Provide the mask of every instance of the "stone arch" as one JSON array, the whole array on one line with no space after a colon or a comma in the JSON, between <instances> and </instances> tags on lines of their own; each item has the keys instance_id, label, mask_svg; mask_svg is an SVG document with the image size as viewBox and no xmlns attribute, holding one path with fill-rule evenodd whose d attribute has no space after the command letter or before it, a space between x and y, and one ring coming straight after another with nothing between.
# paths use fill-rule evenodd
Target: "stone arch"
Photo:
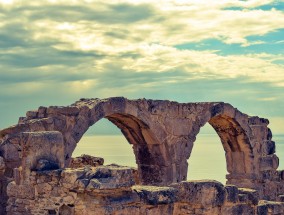
<instances>
[{"instance_id":1,"label":"stone arch","mask_svg":"<svg viewBox=\"0 0 284 215\"><path fill-rule=\"evenodd\" d=\"M242 113L238 110L229 104L224 103L220 102L221 103L200 103L203 107L203 117L199 118L196 124L196 128L191 130L189 139L193 140L192 145L196 138L198 134L201 127L208 123L213 127L219 137L224 149L225 153L226 162L227 170L229 174L226 176L228 180L227 183L233 182L235 184L243 179L247 179L251 182L256 179L259 172L258 166L257 165L258 155L253 147L254 143L254 136L251 127L249 123L250 119L247 115ZM187 156L189 159L192 148Z\"/></svg>"},{"instance_id":2,"label":"stone arch","mask_svg":"<svg viewBox=\"0 0 284 215\"><path fill-rule=\"evenodd\" d=\"M103 99L82 99L69 106L60 106L40 107L36 110L27 112L25 117L20 117L18 124L7 128L0 131L0 154L3 158L5 164L1 171L0 182L5 189L0 192L0 214L4 209L8 197L5 190L14 170L16 171L21 164L25 153L22 149L24 145L21 136L24 132L36 133L41 134L44 130L59 133L63 150L59 157L62 158L62 167L64 168L77 144L88 128L102 118L106 118L120 128L127 139L134 147L134 152L137 160L139 176L142 184L165 185L186 180L187 170L187 160L190 155L196 136L203 125L210 123L219 135L225 149L229 172L228 183L243 187L253 188L260 191L260 196L267 196L276 199L276 195L283 193L282 181L284 177L283 171L277 171L279 161L275 153L275 144L272 140L272 134L268 126L268 120L254 116L252 117L242 113L230 105L222 102L194 103L181 103L164 100L149 100L145 99L131 100L120 97ZM14 174L14 180L18 181L18 174ZM47 146L51 143L51 139L47 138ZM38 142L30 142L36 146ZM33 150L28 156L33 156ZM56 154L57 150L49 154Z\"/></svg>"},{"instance_id":3,"label":"stone arch","mask_svg":"<svg viewBox=\"0 0 284 215\"><path fill-rule=\"evenodd\" d=\"M1 144L0 151L4 152L3 156L7 161L7 167L11 169L17 167L21 159L17 153L13 153L16 157L10 158L10 151L13 150L13 145L20 145L17 136L21 132L54 131L62 132L65 149L65 166L68 165L71 155L77 144L88 128L102 118L107 118L120 128L128 141L133 145L141 182L145 184L166 184L186 180L188 166L186 161L189 157L197 134L200 128L208 122L213 126L222 140L226 151L229 173L228 178L230 183L239 184L245 179L257 180L263 176L262 171L276 170L278 165L278 157L274 154L271 132L267 126L268 120L256 117L251 117L242 113L229 104L221 102L193 103L181 103L164 100L149 100L145 99L131 100L121 97L102 99L83 99L65 107L60 106L40 107L35 111L28 111L25 117L21 117L18 124L0 131L0 138L5 143L15 136L12 144ZM244 163L240 166L238 160Z\"/></svg>"},{"instance_id":4,"label":"stone arch","mask_svg":"<svg viewBox=\"0 0 284 215\"><path fill-rule=\"evenodd\" d=\"M125 99L114 98L106 101L102 101L90 107L86 108L82 107L75 119L75 123L66 131L62 132L66 142L66 156L67 164L77 144L88 129L97 122L103 118L107 119L119 128L129 143L133 145L134 152L138 169L138 175L142 184L164 184L168 179L168 172L170 168L168 164L168 156L166 153L165 147L158 139L150 126L149 118L147 116L139 115L139 111L136 105L132 105L131 102L127 103L126 104Z\"/></svg>"},{"instance_id":5,"label":"stone arch","mask_svg":"<svg viewBox=\"0 0 284 215\"><path fill-rule=\"evenodd\" d=\"M227 171L231 174L240 174L244 175L254 173L254 167L253 150L249 138L244 130L237 121L237 120L226 115L222 114L217 116L212 117L208 122L214 129L220 138L222 144L224 148L225 152L227 167Z\"/></svg>"}]
</instances>

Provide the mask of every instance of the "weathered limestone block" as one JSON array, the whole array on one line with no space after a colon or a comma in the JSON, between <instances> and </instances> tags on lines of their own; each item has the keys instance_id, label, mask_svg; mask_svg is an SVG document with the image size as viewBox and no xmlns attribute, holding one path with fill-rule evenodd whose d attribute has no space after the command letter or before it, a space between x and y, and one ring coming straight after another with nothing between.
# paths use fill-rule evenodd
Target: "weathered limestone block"
<instances>
[{"instance_id":1,"label":"weathered limestone block","mask_svg":"<svg viewBox=\"0 0 284 215\"><path fill-rule=\"evenodd\" d=\"M252 131L253 139L259 142L266 141L264 140L270 141L272 139L272 135L270 129L266 126L268 125L251 125L250 127Z\"/></svg>"},{"instance_id":2,"label":"weathered limestone block","mask_svg":"<svg viewBox=\"0 0 284 215\"><path fill-rule=\"evenodd\" d=\"M29 177L32 170L37 170L37 168L44 170L49 170L46 168L50 167L51 169L62 168L64 167L64 145L63 138L61 133L56 131L44 131L42 132L26 132L22 133L21 139L22 153L22 175L23 181L27 181Z\"/></svg>"},{"instance_id":3,"label":"weathered limestone block","mask_svg":"<svg viewBox=\"0 0 284 215\"><path fill-rule=\"evenodd\" d=\"M2 174L3 175L4 174L6 165L5 166L4 158L0 156L0 178Z\"/></svg>"},{"instance_id":4,"label":"weathered limestone block","mask_svg":"<svg viewBox=\"0 0 284 215\"><path fill-rule=\"evenodd\" d=\"M269 200L276 200L277 196L282 193L283 193L284 190L280 188L283 186L283 183L280 183L276 181L270 180L265 180L263 184L263 194L262 199Z\"/></svg>"},{"instance_id":5,"label":"weathered limestone block","mask_svg":"<svg viewBox=\"0 0 284 215\"><path fill-rule=\"evenodd\" d=\"M275 153L275 142L273 141L264 141L262 145L262 155L270 155Z\"/></svg>"},{"instance_id":6,"label":"weathered limestone block","mask_svg":"<svg viewBox=\"0 0 284 215\"><path fill-rule=\"evenodd\" d=\"M133 168L126 167L114 165L111 165L107 166L100 166L94 169L91 173L87 173L89 178L89 183L86 189L89 190L100 189L98 190L105 189L113 189L117 188L130 187L135 184L135 180L137 177L135 176L136 172L137 171Z\"/></svg>"},{"instance_id":7,"label":"weathered limestone block","mask_svg":"<svg viewBox=\"0 0 284 215\"><path fill-rule=\"evenodd\" d=\"M284 202L284 195L278 195L277 201L282 202Z\"/></svg>"},{"instance_id":8,"label":"weathered limestone block","mask_svg":"<svg viewBox=\"0 0 284 215\"><path fill-rule=\"evenodd\" d=\"M172 215L173 213L173 205L169 204L159 204L161 205L157 205L153 207L154 206L150 205L142 206L140 209L140 214L143 215L141 214L154 215Z\"/></svg>"},{"instance_id":9,"label":"weathered limestone block","mask_svg":"<svg viewBox=\"0 0 284 215\"><path fill-rule=\"evenodd\" d=\"M66 168L61 174L61 178L62 186L67 187L74 187L74 185L80 178L84 178L86 173L86 172L90 170L90 168L82 168L74 169Z\"/></svg>"},{"instance_id":10,"label":"weathered limestone block","mask_svg":"<svg viewBox=\"0 0 284 215\"><path fill-rule=\"evenodd\" d=\"M38 117L41 118L45 118L46 116L47 107L41 106L38 108Z\"/></svg>"},{"instance_id":11,"label":"weathered limestone block","mask_svg":"<svg viewBox=\"0 0 284 215\"><path fill-rule=\"evenodd\" d=\"M263 200L260 200L258 205L257 208L257 215L277 215L284 214L284 203L276 202L267 201Z\"/></svg>"},{"instance_id":12,"label":"weathered limestone block","mask_svg":"<svg viewBox=\"0 0 284 215\"><path fill-rule=\"evenodd\" d=\"M260 158L259 161L260 170L262 171L269 170L276 170L278 168L279 164L279 158L274 154L270 155L268 155Z\"/></svg>"},{"instance_id":13,"label":"weathered limestone block","mask_svg":"<svg viewBox=\"0 0 284 215\"><path fill-rule=\"evenodd\" d=\"M147 204L153 205L164 204L169 204L175 202L177 199L177 195L176 197L177 191L177 189L169 187L146 186L145 186L137 185L132 187L132 190L137 193L141 200Z\"/></svg>"},{"instance_id":14,"label":"weathered limestone block","mask_svg":"<svg viewBox=\"0 0 284 215\"><path fill-rule=\"evenodd\" d=\"M223 185L219 182L212 180L213 181L207 180L200 180L196 181L187 181L170 185L178 190L178 201L183 202L187 202L191 204L197 204L202 206L203 207L207 207L209 206L214 207L222 205L225 201L226 191Z\"/></svg>"},{"instance_id":15,"label":"weathered limestone block","mask_svg":"<svg viewBox=\"0 0 284 215\"><path fill-rule=\"evenodd\" d=\"M87 190L90 191L109 189L124 188L130 187L138 182L137 178L137 170L133 168L129 167L125 167L116 165L110 165L106 166L101 166L97 167L85 166L84 168L74 169L68 168L63 170L61 174L61 182L63 187L70 189L77 189L81 191Z\"/></svg>"},{"instance_id":16,"label":"weathered limestone block","mask_svg":"<svg viewBox=\"0 0 284 215\"><path fill-rule=\"evenodd\" d=\"M46 126L45 121L37 119L31 119L33 120L29 120L29 131L37 132L38 131L44 131L46 130Z\"/></svg>"},{"instance_id":17,"label":"weathered limestone block","mask_svg":"<svg viewBox=\"0 0 284 215\"><path fill-rule=\"evenodd\" d=\"M33 119L37 117L38 116L38 112L35 110L31 111L27 111L26 113L26 117L29 119Z\"/></svg>"},{"instance_id":18,"label":"weathered limestone block","mask_svg":"<svg viewBox=\"0 0 284 215\"><path fill-rule=\"evenodd\" d=\"M62 205L59 209L59 214L62 215L74 215L75 209L74 211L74 206L70 206L63 204L65 205Z\"/></svg>"},{"instance_id":19,"label":"weathered limestone block","mask_svg":"<svg viewBox=\"0 0 284 215\"><path fill-rule=\"evenodd\" d=\"M138 166L139 174L139 179L140 179L142 184L146 185L149 184L154 185L165 184L169 184L170 182L170 181L166 179L173 177L172 170L170 167L155 165L144 165L142 164Z\"/></svg>"},{"instance_id":20,"label":"weathered limestone block","mask_svg":"<svg viewBox=\"0 0 284 215\"><path fill-rule=\"evenodd\" d=\"M241 203L248 204L249 202L248 195L244 194L238 194L238 201Z\"/></svg>"},{"instance_id":21,"label":"weathered limestone block","mask_svg":"<svg viewBox=\"0 0 284 215\"><path fill-rule=\"evenodd\" d=\"M227 185L225 186L226 192L226 201L232 203L236 203L238 200L239 189L236 186L232 185Z\"/></svg>"},{"instance_id":22,"label":"weathered limestone block","mask_svg":"<svg viewBox=\"0 0 284 215\"><path fill-rule=\"evenodd\" d=\"M257 191L252 189L244 188L239 188L238 191L239 189L239 194L246 195L247 197L247 199L250 204L257 205L257 204L259 200L259 195Z\"/></svg>"},{"instance_id":23,"label":"weathered limestone block","mask_svg":"<svg viewBox=\"0 0 284 215\"><path fill-rule=\"evenodd\" d=\"M189 130L191 130L192 126L188 119L182 118L166 118L165 121L165 127L167 132L175 136L186 135L187 135Z\"/></svg>"},{"instance_id":24,"label":"weathered limestone block","mask_svg":"<svg viewBox=\"0 0 284 215\"><path fill-rule=\"evenodd\" d=\"M82 154L84 155L78 156L80 157L72 158L71 161L71 165L70 163L69 168L78 168L83 167L87 165L89 165L95 167L102 165L103 165L104 161L104 159L99 157L96 157L88 155Z\"/></svg>"},{"instance_id":25,"label":"weathered limestone block","mask_svg":"<svg viewBox=\"0 0 284 215\"><path fill-rule=\"evenodd\" d=\"M94 204L101 205L111 205L115 206L120 205L139 205L143 204L143 203L137 194L138 193L133 192L130 188L118 188L119 189L98 190L100 191L96 190L95 191L91 193L89 200Z\"/></svg>"},{"instance_id":26,"label":"weathered limestone block","mask_svg":"<svg viewBox=\"0 0 284 215\"><path fill-rule=\"evenodd\" d=\"M256 214L254 212L254 208L252 206L245 204L234 204L236 205L229 206L225 206L221 208L221 214L224 215L252 215Z\"/></svg>"},{"instance_id":27,"label":"weathered limestone block","mask_svg":"<svg viewBox=\"0 0 284 215\"><path fill-rule=\"evenodd\" d=\"M78 115L79 111L80 111L78 107L72 106L66 106L68 107L60 106L51 106L46 109L46 113L49 115L62 115L60 114L70 116Z\"/></svg>"},{"instance_id":28,"label":"weathered limestone block","mask_svg":"<svg viewBox=\"0 0 284 215\"><path fill-rule=\"evenodd\" d=\"M10 182L7 187L7 194L9 197L13 197L19 199L29 199L33 200L35 197L35 188L34 186L25 184L26 185L18 185L14 182Z\"/></svg>"},{"instance_id":29,"label":"weathered limestone block","mask_svg":"<svg viewBox=\"0 0 284 215\"><path fill-rule=\"evenodd\" d=\"M248 121L249 125L263 125L261 124L267 125L269 124L269 120L264 118L260 118L257 116L252 116L248 118Z\"/></svg>"},{"instance_id":30,"label":"weathered limestone block","mask_svg":"<svg viewBox=\"0 0 284 215\"><path fill-rule=\"evenodd\" d=\"M18 166L14 164L19 164L21 161L21 151L20 140L20 136L19 134L16 134L12 135L6 135L5 139L3 141L1 145L0 143L0 152L5 160L6 166L6 168L10 168L11 169L16 167Z\"/></svg>"},{"instance_id":31,"label":"weathered limestone block","mask_svg":"<svg viewBox=\"0 0 284 215\"><path fill-rule=\"evenodd\" d=\"M193 206L186 203L178 203L180 202L174 204L174 206L173 215L177 214L180 215L194 215L195 213L194 214L195 209L192 207Z\"/></svg>"},{"instance_id":32,"label":"weathered limestone block","mask_svg":"<svg viewBox=\"0 0 284 215\"><path fill-rule=\"evenodd\" d=\"M19 117L18 120L18 124L23 124L27 118L25 117Z\"/></svg>"},{"instance_id":33,"label":"weathered limestone block","mask_svg":"<svg viewBox=\"0 0 284 215\"><path fill-rule=\"evenodd\" d=\"M37 197L40 196L44 196L46 194L51 192L53 188L49 183L42 183L38 184L34 186Z\"/></svg>"},{"instance_id":34,"label":"weathered limestone block","mask_svg":"<svg viewBox=\"0 0 284 215\"><path fill-rule=\"evenodd\" d=\"M194 214L201 215L201 214L204 215L219 215L220 213L220 209L219 207L215 207L213 208L195 208L194 210Z\"/></svg>"},{"instance_id":35,"label":"weathered limestone block","mask_svg":"<svg viewBox=\"0 0 284 215\"><path fill-rule=\"evenodd\" d=\"M263 174L259 175L261 176L260 179L264 180L269 181L274 179L279 181L281 177L281 173L277 171L266 170L261 172Z\"/></svg>"}]
</instances>

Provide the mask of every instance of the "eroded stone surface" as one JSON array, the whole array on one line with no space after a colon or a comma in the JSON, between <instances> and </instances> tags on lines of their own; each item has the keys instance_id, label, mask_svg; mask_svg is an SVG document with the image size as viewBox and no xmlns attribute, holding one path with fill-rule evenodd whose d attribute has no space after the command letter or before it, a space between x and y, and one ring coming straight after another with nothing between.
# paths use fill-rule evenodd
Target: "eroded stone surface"
<instances>
[{"instance_id":1,"label":"eroded stone surface","mask_svg":"<svg viewBox=\"0 0 284 215\"><path fill-rule=\"evenodd\" d=\"M91 155L88 155L84 154L80 156L75 158L71 158L71 162L69 166L71 168L79 168L83 167L87 165L96 167L104 164L104 159L99 157L89 156Z\"/></svg>"},{"instance_id":2,"label":"eroded stone surface","mask_svg":"<svg viewBox=\"0 0 284 215\"><path fill-rule=\"evenodd\" d=\"M253 215L258 214L284 214L284 203L267 201L255 201L258 197L257 191L243 188L239 189L234 186L230 186L224 187L220 182L206 180L175 183L169 186L157 187L159 186L135 185L129 182L129 177L136 178L132 168L117 166L108 166L92 167L88 166L84 168L46 171L32 171L30 177L29 184L20 184L18 185L14 182L10 182L8 186L8 193L9 197L7 209L7 214L11 215L18 214L59 214L82 215L97 214L114 215L118 214L129 215L138 214L183 215L187 214L196 215L237 215L241 214L245 215L249 214ZM108 178L113 178L112 185L107 187L92 186L92 179L102 181ZM246 196L246 201L231 196L241 195ZM83 186L81 186L81 181L89 181ZM126 173L128 177L124 177Z\"/></svg>"},{"instance_id":3,"label":"eroded stone surface","mask_svg":"<svg viewBox=\"0 0 284 215\"><path fill-rule=\"evenodd\" d=\"M240 213L247 214L254 212L258 199L275 200L284 194L284 176L283 171L277 171L279 160L275 153L275 143L272 139L272 133L268 126L269 120L261 118L249 116L241 112L229 104L221 102L197 103L180 103L168 101L139 99L134 100L118 97L105 99L82 99L67 107L60 106L40 107L36 110L28 111L25 117L20 117L18 124L0 131L0 161L0 178L2 189L0 196L1 200L6 199L6 190L9 180L14 180L9 186L16 187L25 184L37 185L35 196L40 193L48 193L53 185L60 187L49 196L55 195L63 189L65 193L74 192L68 189L74 189L78 191L82 202L87 198L95 200L90 193L105 193L109 190L120 189L120 197L98 198L99 205L92 206L87 210L99 210L102 214L119 210L126 214L130 211L144 214L159 213L169 214L173 211L181 214L185 213L200 214ZM88 128L102 118L107 118L120 129L133 148L139 172L134 176L126 169L115 167L95 167L102 164L102 160L85 159L84 157L77 159L70 159L77 144ZM189 183L180 181L186 180L187 170L187 160L190 156L196 136L201 128L207 123L211 124L219 136L225 151L227 166L227 184L235 185L224 187L217 182L202 181ZM119 202L116 198L140 205L142 196L148 195L155 199L159 192L153 193L147 191L146 187L136 193L126 188L131 186L135 182L144 185L161 185L166 186L174 183L169 190L179 190L175 197L180 200L182 195L186 200L171 204L172 198L164 201L168 204L158 204L156 208L146 206L108 207L103 207L99 204ZM56 211L76 213L76 208L89 208L82 203L74 208L74 203L66 202L55 209L50 209L49 213ZM46 177L50 181L57 180L56 184L42 185L37 183ZM22 201L15 194L10 193L10 210L15 201ZM32 179L34 170L42 176L35 183ZM0 213L4 213L5 201L1 203ZM40 207L33 214L45 214ZM52 176L46 176L46 170L52 171ZM238 189L235 187L250 188L258 192L245 189ZM67 167L79 167L75 172ZM204 205L212 207L208 211ZM269 207L260 206L259 210ZM20 205L18 210L25 210ZM68 179L61 176L69 175ZM129 181L124 183L124 177ZM63 179L58 179L58 174Z\"/></svg>"},{"instance_id":4,"label":"eroded stone surface","mask_svg":"<svg viewBox=\"0 0 284 215\"><path fill-rule=\"evenodd\" d=\"M4 158L0 156L0 175L3 175L5 171L5 165Z\"/></svg>"},{"instance_id":5,"label":"eroded stone surface","mask_svg":"<svg viewBox=\"0 0 284 215\"><path fill-rule=\"evenodd\" d=\"M225 193L226 191L221 183L216 181L203 180L200 180L196 181L192 181L182 182L175 184L171 185L175 188L178 189L179 193L178 197L179 201L197 205L200 204L201 207L205 207L212 206L214 207L219 206L223 204L225 200Z\"/></svg>"}]
</instances>

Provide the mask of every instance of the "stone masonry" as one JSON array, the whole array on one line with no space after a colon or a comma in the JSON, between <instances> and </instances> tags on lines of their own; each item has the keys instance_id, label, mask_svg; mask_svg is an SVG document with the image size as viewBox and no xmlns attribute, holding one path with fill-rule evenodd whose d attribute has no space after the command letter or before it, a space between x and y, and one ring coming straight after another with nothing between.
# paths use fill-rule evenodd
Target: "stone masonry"
<instances>
[{"instance_id":1,"label":"stone masonry","mask_svg":"<svg viewBox=\"0 0 284 215\"><path fill-rule=\"evenodd\" d=\"M50 171L36 171L32 172L28 183L18 185L14 182L9 183L8 188L8 194L9 198L8 202L7 211L7 215L20 215L24 214L43 215L59 214L70 215L143 215L220 215L260 215L277 214L279 215L284 213L284 203L260 200L257 190L238 188L233 185L229 185L225 186L216 181L203 180L199 181L187 181L171 184L167 186L159 186L139 185L135 184L135 170L131 168L118 166L106 166L94 167L86 166L85 168L71 169L69 168Z\"/></svg>"},{"instance_id":2,"label":"stone masonry","mask_svg":"<svg viewBox=\"0 0 284 215\"><path fill-rule=\"evenodd\" d=\"M221 102L199 103L182 103L160 100L130 100L120 97L104 99L82 99L69 106L64 107L60 106L40 107L34 111L28 111L25 117L20 117L18 124L0 131L0 214L15 214L78 214L81 210L86 214L203 214L284 214L282 202L284 198L284 171L277 170L279 161L275 153L275 144L272 138L272 133L268 127L269 120L257 117L251 117L241 112L229 104ZM74 161L71 157L76 145L90 126L105 117L120 128L124 136L133 147L137 165L137 172L130 168L115 166L103 167L101 161L92 165L83 162L83 158ZM190 156L198 132L206 123L210 124L219 136L225 152L228 173L226 186L214 181L193 181L185 182L187 173L187 160Z\"/></svg>"}]
</instances>

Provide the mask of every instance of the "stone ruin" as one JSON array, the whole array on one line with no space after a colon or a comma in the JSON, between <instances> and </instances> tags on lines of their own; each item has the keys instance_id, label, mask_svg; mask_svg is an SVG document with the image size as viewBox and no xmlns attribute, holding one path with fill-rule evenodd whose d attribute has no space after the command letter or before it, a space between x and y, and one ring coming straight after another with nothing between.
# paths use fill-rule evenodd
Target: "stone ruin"
<instances>
[{"instance_id":1,"label":"stone ruin","mask_svg":"<svg viewBox=\"0 0 284 215\"><path fill-rule=\"evenodd\" d=\"M256 214L260 215L273 214L284 214L284 171L278 169L279 160L275 153L275 143L272 139L272 133L268 126L269 122L267 119L246 115L229 104L221 102L193 103L180 103L162 100L149 100L145 99L131 100L121 97L104 99L82 99L69 106L64 107L60 106L40 107L35 111L28 111L25 117L20 117L18 124L0 131L0 214L16 215L21 214L56 214L81 215L98 214L125 215L130 214L165 215L169 214L183 215ZM133 148L138 169L114 165L102 165L104 160L86 155L73 160L72 154L81 138L90 126L105 117L118 127ZM211 124L219 136L225 152L228 173L226 186L214 180L186 181L188 162L199 129L207 123Z\"/></svg>"}]
</instances>

